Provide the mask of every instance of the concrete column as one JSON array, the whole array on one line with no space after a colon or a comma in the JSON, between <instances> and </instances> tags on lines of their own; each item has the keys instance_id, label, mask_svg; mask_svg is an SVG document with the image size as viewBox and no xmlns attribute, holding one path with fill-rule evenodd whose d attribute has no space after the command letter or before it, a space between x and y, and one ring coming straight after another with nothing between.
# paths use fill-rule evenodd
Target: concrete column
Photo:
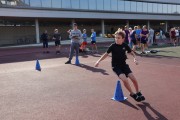
<instances>
[{"instance_id":1,"label":"concrete column","mask_svg":"<svg viewBox=\"0 0 180 120\"><path fill-rule=\"evenodd\" d=\"M166 21L165 24L165 31L168 32L168 21Z\"/></svg>"},{"instance_id":2,"label":"concrete column","mask_svg":"<svg viewBox=\"0 0 180 120\"><path fill-rule=\"evenodd\" d=\"M104 37L105 33L105 29L104 20L101 20L101 27L102 37Z\"/></svg>"},{"instance_id":3,"label":"concrete column","mask_svg":"<svg viewBox=\"0 0 180 120\"><path fill-rule=\"evenodd\" d=\"M73 18L71 22L72 28L73 30L73 25L75 22L75 20Z\"/></svg>"},{"instance_id":4,"label":"concrete column","mask_svg":"<svg viewBox=\"0 0 180 120\"><path fill-rule=\"evenodd\" d=\"M129 29L129 20L126 21L126 25Z\"/></svg>"},{"instance_id":5,"label":"concrete column","mask_svg":"<svg viewBox=\"0 0 180 120\"><path fill-rule=\"evenodd\" d=\"M39 23L38 19L35 19L35 23L36 33L36 43L40 43L40 39L39 30Z\"/></svg>"},{"instance_id":6,"label":"concrete column","mask_svg":"<svg viewBox=\"0 0 180 120\"><path fill-rule=\"evenodd\" d=\"M150 21L148 19L147 24L147 28L149 31L150 27Z\"/></svg>"}]
</instances>

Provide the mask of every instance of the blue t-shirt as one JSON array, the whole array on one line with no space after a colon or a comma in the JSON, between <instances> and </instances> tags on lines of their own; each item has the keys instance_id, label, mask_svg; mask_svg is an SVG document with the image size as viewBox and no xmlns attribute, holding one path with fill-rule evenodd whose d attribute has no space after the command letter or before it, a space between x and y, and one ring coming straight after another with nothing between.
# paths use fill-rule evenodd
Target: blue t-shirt
<instances>
[{"instance_id":1,"label":"blue t-shirt","mask_svg":"<svg viewBox=\"0 0 180 120\"><path fill-rule=\"evenodd\" d=\"M92 41L96 41L96 32L93 32L91 35L91 39Z\"/></svg>"},{"instance_id":2,"label":"blue t-shirt","mask_svg":"<svg viewBox=\"0 0 180 120\"><path fill-rule=\"evenodd\" d=\"M87 42L87 34L85 33L83 33L82 36L84 42Z\"/></svg>"},{"instance_id":3,"label":"blue t-shirt","mask_svg":"<svg viewBox=\"0 0 180 120\"><path fill-rule=\"evenodd\" d=\"M136 32L137 38L140 38L140 35L142 31L141 29L137 29Z\"/></svg>"}]
</instances>

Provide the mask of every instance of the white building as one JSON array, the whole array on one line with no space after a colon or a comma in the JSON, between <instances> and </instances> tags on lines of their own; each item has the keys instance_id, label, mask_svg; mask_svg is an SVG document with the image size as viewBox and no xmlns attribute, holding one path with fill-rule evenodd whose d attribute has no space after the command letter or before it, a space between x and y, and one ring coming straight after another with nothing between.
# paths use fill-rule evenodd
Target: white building
<instances>
[{"instance_id":1,"label":"white building","mask_svg":"<svg viewBox=\"0 0 180 120\"><path fill-rule=\"evenodd\" d=\"M73 22L75 22L79 25L79 29L87 28L88 34L90 34L90 29L94 28L98 35L112 33L120 27L127 25L132 27L136 25L146 25L156 30L161 29L164 31L168 31L170 27L180 26L180 0L0 0L0 46L9 45L36 43L40 43L39 36L46 28L51 36L55 28L59 29L63 39L68 39L68 35L66 31L70 29Z\"/></svg>"}]
</instances>

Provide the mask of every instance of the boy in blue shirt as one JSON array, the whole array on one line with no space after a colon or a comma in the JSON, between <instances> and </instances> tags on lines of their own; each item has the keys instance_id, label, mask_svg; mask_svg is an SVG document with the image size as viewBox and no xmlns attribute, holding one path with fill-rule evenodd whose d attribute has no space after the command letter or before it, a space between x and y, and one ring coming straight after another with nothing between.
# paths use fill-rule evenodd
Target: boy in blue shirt
<instances>
[{"instance_id":1,"label":"boy in blue shirt","mask_svg":"<svg viewBox=\"0 0 180 120\"><path fill-rule=\"evenodd\" d=\"M85 51L87 44L87 38L86 29L83 29L83 32L82 37L83 41L80 48L82 51Z\"/></svg>"},{"instance_id":2,"label":"boy in blue shirt","mask_svg":"<svg viewBox=\"0 0 180 120\"><path fill-rule=\"evenodd\" d=\"M91 39L92 49L92 53L94 50L95 48L95 52L98 53L96 42L96 31L95 33L94 29L91 29L92 34L91 35Z\"/></svg>"}]
</instances>

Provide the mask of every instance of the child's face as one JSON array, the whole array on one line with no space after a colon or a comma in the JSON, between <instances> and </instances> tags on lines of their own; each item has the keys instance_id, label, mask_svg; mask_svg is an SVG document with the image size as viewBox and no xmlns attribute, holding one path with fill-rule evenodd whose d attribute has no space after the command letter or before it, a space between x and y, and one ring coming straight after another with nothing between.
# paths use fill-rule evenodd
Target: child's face
<instances>
[{"instance_id":1,"label":"child's face","mask_svg":"<svg viewBox=\"0 0 180 120\"><path fill-rule=\"evenodd\" d=\"M123 39L121 35L115 35L115 40L116 44L122 44L124 41L124 37Z\"/></svg>"}]
</instances>

